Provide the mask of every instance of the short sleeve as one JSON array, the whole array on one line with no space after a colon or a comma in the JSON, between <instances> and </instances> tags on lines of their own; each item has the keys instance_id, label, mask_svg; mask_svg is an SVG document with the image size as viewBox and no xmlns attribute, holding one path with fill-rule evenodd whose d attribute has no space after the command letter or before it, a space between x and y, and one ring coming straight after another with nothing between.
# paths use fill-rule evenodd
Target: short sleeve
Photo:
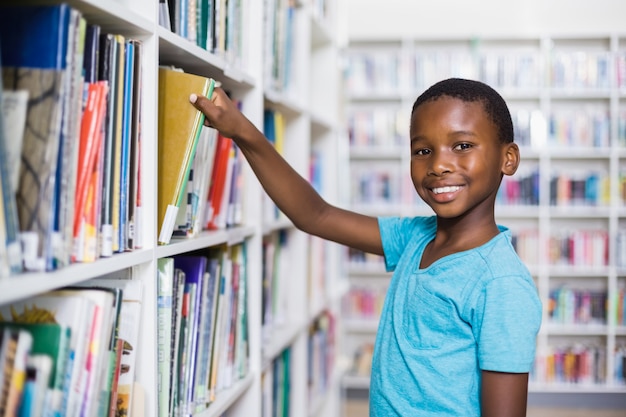
<instances>
[{"instance_id":1,"label":"short sleeve","mask_svg":"<svg viewBox=\"0 0 626 417\"><path fill-rule=\"evenodd\" d=\"M473 317L473 330L478 346L478 359L480 369L500 372L523 373L531 372L534 360L536 345L536 337L541 323L542 307L535 287L531 280L518 276L497 278L488 282L478 296Z\"/></svg>"}]
</instances>

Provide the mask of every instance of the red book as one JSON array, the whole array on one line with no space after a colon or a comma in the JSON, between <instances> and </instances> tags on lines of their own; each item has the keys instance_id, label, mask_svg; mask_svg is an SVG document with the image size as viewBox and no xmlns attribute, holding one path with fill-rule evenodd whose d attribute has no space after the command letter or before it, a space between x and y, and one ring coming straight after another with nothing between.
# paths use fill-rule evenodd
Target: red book
<instances>
[{"instance_id":1,"label":"red book","mask_svg":"<svg viewBox=\"0 0 626 417\"><path fill-rule=\"evenodd\" d=\"M220 212L221 203L226 185L226 180L229 161L232 144L232 140L223 136L218 133L218 142L214 165L208 197L207 229L214 230L218 228L216 220Z\"/></svg>"},{"instance_id":2,"label":"red book","mask_svg":"<svg viewBox=\"0 0 626 417\"><path fill-rule=\"evenodd\" d=\"M80 137L77 166L77 178L75 198L75 209L73 229L73 234L75 239L79 237L81 230L81 224L84 218L86 201L89 193L89 187L102 143L102 136L101 131L107 99L108 86L106 82L98 82L88 84L87 102L82 116L81 123ZM73 261L77 260L73 254Z\"/></svg>"}]
</instances>

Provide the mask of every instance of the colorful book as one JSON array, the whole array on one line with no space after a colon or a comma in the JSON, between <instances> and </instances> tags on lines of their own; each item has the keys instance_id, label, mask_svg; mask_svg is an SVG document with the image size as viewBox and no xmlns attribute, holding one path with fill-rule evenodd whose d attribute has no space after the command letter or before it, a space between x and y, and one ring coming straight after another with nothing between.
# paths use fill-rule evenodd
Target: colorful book
<instances>
[{"instance_id":1,"label":"colorful book","mask_svg":"<svg viewBox=\"0 0 626 417\"><path fill-rule=\"evenodd\" d=\"M159 68L159 86L158 167L158 244L168 244L172 235L181 201L185 196L186 187L192 162L195 154L198 140L204 120L204 115L190 104L188 100L190 94L195 93L211 97L215 81L212 79L203 77L168 68Z\"/></svg>"},{"instance_id":2,"label":"colorful book","mask_svg":"<svg viewBox=\"0 0 626 417\"><path fill-rule=\"evenodd\" d=\"M195 386L194 381L196 373L198 349L198 341L200 317L204 314L201 310L202 302L203 287L208 259L204 256L181 256L174 257L174 267L181 270L185 273L185 292L189 292L189 310L188 319L185 324L186 340L180 345L184 350L183 358L184 357L182 377L182 385L183 389L180 403L185 407L182 413L189 413L193 411Z\"/></svg>"},{"instance_id":3,"label":"colorful book","mask_svg":"<svg viewBox=\"0 0 626 417\"><path fill-rule=\"evenodd\" d=\"M135 378L138 346L140 342L140 322L143 299L143 284L141 280L131 279L127 269L119 272L85 282L84 286L117 289L121 290L121 306L115 330L117 340L112 343L110 350L115 354L114 366L112 366L112 382L109 406L113 415L129 415L132 405Z\"/></svg>"},{"instance_id":4,"label":"colorful book","mask_svg":"<svg viewBox=\"0 0 626 417\"><path fill-rule=\"evenodd\" d=\"M23 397L21 403L18 417L42 417L44 411L46 396L48 392L49 383L53 365L52 358L45 354L31 354L27 357L26 370L26 379Z\"/></svg>"},{"instance_id":5,"label":"colorful book","mask_svg":"<svg viewBox=\"0 0 626 417\"><path fill-rule=\"evenodd\" d=\"M84 84L82 75L84 44L86 29L86 21L78 9L71 8L67 43L68 47L67 68L64 81L65 89L62 99L62 124L59 145L55 183L54 202L51 254L47 261L46 269L51 270L67 266L71 260L74 217L74 204L76 181L76 173L78 144L80 133L80 125Z\"/></svg>"},{"instance_id":6,"label":"colorful book","mask_svg":"<svg viewBox=\"0 0 626 417\"><path fill-rule=\"evenodd\" d=\"M94 174L99 166L102 146L102 127L105 115L108 92L107 84L103 82L95 82L87 85L87 101L83 112L78 150L77 178L75 196L75 204L73 228L74 248L72 257L74 261L83 261L87 238L94 235L93 224L87 220L88 212L86 208L94 204L95 193L89 194L90 186Z\"/></svg>"},{"instance_id":7,"label":"colorful book","mask_svg":"<svg viewBox=\"0 0 626 417\"><path fill-rule=\"evenodd\" d=\"M206 294L204 301L203 312L200 325L200 337L198 345L199 365L196 370L196 381L195 394L196 411L200 411L198 407L204 407L209 401L209 387L210 363L212 352L212 345L213 329L215 325L219 292L220 276L220 262L218 258L214 257L209 257L207 265L207 271Z\"/></svg>"},{"instance_id":8,"label":"colorful book","mask_svg":"<svg viewBox=\"0 0 626 417\"><path fill-rule=\"evenodd\" d=\"M25 330L20 329L17 333L17 343L13 368L10 380L10 385L4 406L5 410L4 416L14 416L18 413L26 381L26 373L27 359L31 351L33 341L33 337L31 333Z\"/></svg>"},{"instance_id":9,"label":"colorful book","mask_svg":"<svg viewBox=\"0 0 626 417\"><path fill-rule=\"evenodd\" d=\"M177 411L179 394L178 387L178 375L180 367L179 360L179 349L181 337L181 329L183 321L183 315L186 315L185 306L185 275L183 271L179 269L174 270L173 292L172 301L173 301L172 312L172 340L170 348L170 358L171 362L170 371L170 376L169 411L170 415L174 415Z\"/></svg>"},{"instance_id":10,"label":"colorful book","mask_svg":"<svg viewBox=\"0 0 626 417\"><path fill-rule=\"evenodd\" d=\"M52 322L36 323L0 322L0 328L19 329L28 331L32 335L33 341L31 349L31 354L44 354L49 356L53 362L53 369L49 385L49 395L47 396L44 408L47 412L46 415L57 417L65 416L63 409L64 387L66 376L67 365L70 357L70 352L69 348L71 335L71 329Z\"/></svg>"},{"instance_id":11,"label":"colorful book","mask_svg":"<svg viewBox=\"0 0 626 417\"><path fill-rule=\"evenodd\" d=\"M134 69L135 63L135 43L128 39L125 42L124 86L123 91L122 122L122 135L120 165L120 198L119 202L120 220L120 224L118 233L119 239L119 251L132 250L128 245L128 231L129 226L128 221L129 212L130 170L131 166L130 162L131 152L133 107L134 101L133 95L134 91L135 73Z\"/></svg>"},{"instance_id":12,"label":"colorful book","mask_svg":"<svg viewBox=\"0 0 626 417\"><path fill-rule=\"evenodd\" d=\"M122 156L124 124L123 116L125 84L126 52L126 39L123 35L115 34L114 39L118 45L116 50L117 54L117 65L114 69L117 73L117 84L111 87L116 89L116 95L111 97L114 101L115 121L113 138L112 169L112 199L111 203L112 225L112 249L114 253L123 251L122 243L120 239L120 230L123 226L121 215L122 171Z\"/></svg>"},{"instance_id":13,"label":"colorful book","mask_svg":"<svg viewBox=\"0 0 626 417\"><path fill-rule=\"evenodd\" d=\"M211 184L209 190L206 217L206 228L210 230L215 230L220 228L219 220L224 196L226 188L227 178L229 174L229 167L232 155L231 152L233 145L233 141L218 133L218 143L211 178Z\"/></svg>"},{"instance_id":14,"label":"colorful book","mask_svg":"<svg viewBox=\"0 0 626 417\"><path fill-rule=\"evenodd\" d=\"M73 416L80 409L82 393L84 389L84 380L87 374L86 363L89 346L89 339L94 311L93 305L84 297L74 291L61 289L38 295L29 299L16 302L0 307L0 320L20 323L32 321L32 317L39 317L58 324L63 327L71 330L71 335L68 344L69 357L66 369L68 379L64 386L64 396L62 409L65 416Z\"/></svg>"},{"instance_id":15,"label":"colorful book","mask_svg":"<svg viewBox=\"0 0 626 417\"><path fill-rule=\"evenodd\" d=\"M98 68L98 79L107 82L109 87L109 97L107 101L107 107L105 125L105 131L103 140L102 167L101 209L100 230L100 256L107 257L113 256L113 183L114 149L116 128L118 84L122 81L118 81L118 53L119 45L113 34L101 33L100 38Z\"/></svg>"},{"instance_id":16,"label":"colorful book","mask_svg":"<svg viewBox=\"0 0 626 417\"><path fill-rule=\"evenodd\" d=\"M4 415L6 408L7 399L9 394L12 374L16 355L18 340L18 331L12 328L0 327L0 331L2 332L2 343L0 353L0 363L2 367L0 386L0 415Z\"/></svg>"},{"instance_id":17,"label":"colorful book","mask_svg":"<svg viewBox=\"0 0 626 417\"><path fill-rule=\"evenodd\" d=\"M142 68L141 66L143 45L141 41L137 40L131 40L134 46L134 79L132 96L133 104L132 103L129 175L130 176L128 194L129 198L128 205L128 240L127 245L129 249L137 249L142 247L141 213L142 211L140 193L140 170L141 140Z\"/></svg>"}]
</instances>

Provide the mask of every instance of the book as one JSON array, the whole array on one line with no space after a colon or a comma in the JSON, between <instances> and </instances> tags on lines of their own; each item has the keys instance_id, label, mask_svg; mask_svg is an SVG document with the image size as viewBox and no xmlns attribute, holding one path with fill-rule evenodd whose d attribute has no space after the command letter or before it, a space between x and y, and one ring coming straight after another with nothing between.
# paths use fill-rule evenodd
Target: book
<instances>
[{"instance_id":1,"label":"book","mask_svg":"<svg viewBox=\"0 0 626 417\"><path fill-rule=\"evenodd\" d=\"M181 328L183 320L185 289L185 275L183 271L179 269L174 269L173 292L172 300L173 302L172 311L172 339L170 349L170 359L171 363L170 370L170 380L169 385L170 389L169 398L169 414L174 416L178 408L178 400L179 394L178 390L179 354L179 348L181 336Z\"/></svg>"},{"instance_id":2,"label":"book","mask_svg":"<svg viewBox=\"0 0 626 417\"><path fill-rule=\"evenodd\" d=\"M66 378L66 369L70 356L69 348L71 333L71 329L52 322L40 322L36 323L28 322L0 322L0 328L6 329L25 330L31 334L33 340L31 350L31 354L43 354L48 356L53 360L52 372L49 384L49 393L46 397L46 401L44 407L47 411L46 415L57 417L65 416L63 409L64 385ZM29 314L37 314L38 312L32 312Z\"/></svg>"},{"instance_id":3,"label":"book","mask_svg":"<svg viewBox=\"0 0 626 417\"><path fill-rule=\"evenodd\" d=\"M130 189L131 149L132 136L133 132L132 127L133 115L135 71L135 43L126 38L125 46L124 84L123 93L122 120L122 137L120 162L121 166L120 173L120 198L119 202L120 220L120 224L118 233L119 239L119 251L132 250L129 246L129 226L128 222L129 216Z\"/></svg>"},{"instance_id":4,"label":"book","mask_svg":"<svg viewBox=\"0 0 626 417\"><path fill-rule=\"evenodd\" d=\"M191 92L211 97L215 81L211 79L168 68L160 67L159 72L159 90L158 163L158 240L158 244L168 244L171 238L181 201L185 196L186 185L198 140L204 120L204 115L187 101Z\"/></svg>"},{"instance_id":5,"label":"book","mask_svg":"<svg viewBox=\"0 0 626 417\"><path fill-rule=\"evenodd\" d=\"M86 260L84 255L86 244L86 240L94 235L93 227L97 226L89 223L87 219L88 215L87 204L94 204L95 192L90 195L92 201L88 200L90 186L94 173L99 166L102 146L102 125L104 121L108 92L108 88L106 82L95 82L87 85L87 101L83 112L78 150L77 178L75 194L75 204L73 228L74 246L72 259L76 262Z\"/></svg>"},{"instance_id":6,"label":"book","mask_svg":"<svg viewBox=\"0 0 626 417\"><path fill-rule=\"evenodd\" d=\"M53 362L51 357L45 354L34 354L30 353L27 359L26 368L26 380L24 392L18 415L20 417L42 417L44 412L45 401L48 389Z\"/></svg>"},{"instance_id":7,"label":"book","mask_svg":"<svg viewBox=\"0 0 626 417\"><path fill-rule=\"evenodd\" d=\"M141 64L143 45L141 41L137 40L131 40L134 46L134 79L132 97L133 101L132 105L129 174L129 186L128 193L129 197L128 206L128 240L127 245L129 249L138 249L142 247L142 211L140 193L140 170L141 140L142 68Z\"/></svg>"},{"instance_id":8,"label":"book","mask_svg":"<svg viewBox=\"0 0 626 417\"><path fill-rule=\"evenodd\" d=\"M9 390L6 397L4 416L16 416L18 412L25 384L26 376L26 369L27 359L32 347L33 341L33 336L27 331L19 329L17 333L17 343L12 373L11 373Z\"/></svg>"},{"instance_id":9,"label":"book","mask_svg":"<svg viewBox=\"0 0 626 417\"><path fill-rule=\"evenodd\" d=\"M210 230L215 230L220 227L219 220L224 195L226 187L227 178L229 174L229 167L232 155L231 154L233 143L231 139L225 137L218 132L218 141L213 170L211 177L211 184L209 190L206 214L206 228Z\"/></svg>"},{"instance_id":10,"label":"book","mask_svg":"<svg viewBox=\"0 0 626 417\"><path fill-rule=\"evenodd\" d=\"M89 335L92 324L92 317L94 313L94 307L88 300L74 291L59 289L35 296L29 299L15 302L0 307L0 320L19 323L28 321L35 317L44 318L49 321L54 322L65 328L70 329L71 333L68 342L68 362L65 370L69 380L64 383L65 398L63 408L64 415L73 416L80 409L81 395L84 389L83 382L87 374L86 363L89 346Z\"/></svg>"},{"instance_id":11,"label":"book","mask_svg":"<svg viewBox=\"0 0 626 417\"><path fill-rule=\"evenodd\" d=\"M143 284L140 280L132 279L132 274L127 269L101 277L95 278L82 284L88 287L99 287L121 290L121 304L115 332L116 336L111 349L115 356L115 365L113 369L113 384L110 389L111 393L109 404L110 410L113 415L128 415L132 407L133 391L135 384L137 353L140 342L140 321L143 299Z\"/></svg>"},{"instance_id":12,"label":"book","mask_svg":"<svg viewBox=\"0 0 626 417\"><path fill-rule=\"evenodd\" d=\"M204 126L201 140L202 148L201 157L194 160L194 170L196 177L191 191L192 195L192 216L191 220L192 224L192 236L201 231L204 227L203 223L205 210L208 203L208 196L216 153L218 140L218 130Z\"/></svg>"},{"instance_id":13,"label":"book","mask_svg":"<svg viewBox=\"0 0 626 417\"><path fill-rule=\"evenodd\" d=\"M71 8L67 44L67 69L64 74L65 91L62 98L62 121L57 158L53 211L53 224L50 250L52 255L46 260L46 270L53 270L67 266L71 260L73 234L77 155L78 147L74 145L79 142L83 89L84 84L82 74L86 21L79 10Z\"/></svg>"},{"instance_id":14,"label":"book","mask_svg":"<svg viewBox=\"0 0 626 417\"><path fill-rule=\"evenodd\" d=\"M107 374L109 370L111 358L110 346L112 345L112 338L116 321L116 296L114 292L104 288L72 287L65 287L62 291L72 291L90 301L95 311L90 318L91 322L90 332L88 336L88 345L86 361L87 376L82 394L80 415L95 413L100 408L104 406L103 402L108 400L102 398L104 389L103 385L107 380Z\"/></svg>"},{"instance_id":15,"label":"book","mask_svg":"<svg viewBox=\"0 0 626 417\"><path fill-rule=\"evenodd\" d=\"M16 355L18 340L18 333L15 329L2 327L0 325L0 331L2 331L2 344L0 352L0 366L2 366L2 375L0 387L0 414L4 415L6 409L6 405L11 386L11 379Z\"/></svg>"},{"instance_id":16,"label":"book","mask_svg":"<svg viewBox=\"0 0 626 417\"><path fill-rule=\"evenodd\" d=\"M170 366L171 362L170 357L171 353L172 335L172 302L174 278L174 258L158 258L157 287L157 356L158 368L157 372L158 376L157 384L158 406L158 416L167 417L169 414L169 404L171 371Z\"/></svg>"},{"instance_id":17,"label":"book","mask_svg":"<svg viewBox=\"0 0 626 417\"><path fill-rule=\"evenodd\" d=\"M180 255L174 257L174 267L184 272L185 276L185 292L189 294L188 311L187 319L183 329L186 336L182 341L181 348L183 354L182 383L181 401L183 413L189 413L193 412L195 386L194 381L198 364L197 358L198 352L198 341L200 318L204 313L201 309L202 304L203 286L207 269L207 265L208 259L204 256Z\"/></svg>"},{"instance_id":18,"label":"book","mask_svg":"<svg viewBox=\"0 0 626 417\"><path fill-rule=\"evenodd\" d=\"M84 52L83 57L83 66L84 82L87 84L98 81L99 67L100 40L101 28L98 24L88 23L86 28Z\"/></svg>"},{"instance_id":19,"label":"book","mask_svg":"<svg viewBox=\"0 0 626 417\"><path fill-rule=\"evenodd\" d=\"M196 411L200 411L209 401L209 388L210 362L212 354L212 344L213 330L216 318L220 279L220 260L216 257L209 257L207 263L206 286L206 293L203 300L203 313L201 317L199 341L197 350L199 353L199 365L196 369L196 383L194 396L195 396Z\"/></svg>"},{"instance_id":20,"label":"book","mask_svg":"<svg viewBox=\"0 0 626 417\"><path fill-rule=\"evenodd\" d=\"M2 268L0 272L0 277L18 274L23 271L22 258L22 249L19 239L19 221L17 211L16 193L17 189L19 162L27 108L28 92L23 90L17 91L4 91L0 78L0 167L1 207L3 222L0 226L4 229L2 234L3 238L2 244Z\"/></svg>"},{"instance_id":21,"label":"book","mask_svg":"<svg viewBox=\"0 0 626 417\"><path fill-rule=\"evenodd\" d=\"M219 292L217 296L217 303L215 317L215 325L213 326L211 355L210 362L210 370L208 386L210 403L216 400L216 395L220 388L219 379L223 370L220 366L223 358L227 349L226 339L224 336L228 323L227 319L229 306L228 300L230 299L231 285L232 264L227 250L222 250L219 255L220 259Z\"/></svg>"},{"instance_id":22,"label":"book","mask_svg":"<svg viewBox=\"0 0 626 417\"><path fill-rule=\"evenodd\" d=\"M2 57L3 87L9 90L25 90L29 92L29 105L21 155L20 182L17 195L17 204L21 235L24 247L24 263L27 270L42 271L49 267L53 254L52 232L54 227L55 188L62 123L64 97L70 92L67 84L68 61L68 43L71 9L67 4L48 6L5 6L0 14L0 36L3 40Z\"/></svg>"},{"instance_id":23,"label":"book","mask_svg":"<svg viewBox=\"0 0 626 417\"><path fill-rule=\"evenodd\" d=\"M217 130L203 125L202 128L192 166L187 184L186 193L187 198L182 200L178 214L176 227L172 237L184 237L188 238L196 236L203 228L203 215L208 199L208 192L211 181L211 177L217 144Z\"/></svg>"},{"instance_id":24,"label":"book","mask_svg":"<svg viewBox=\"0 0 626 417\"><path fill-rule=\"evenodd\" d=\"M101 205L100 234L100 257L110 257L113 253L113 184L114 148L117 122L116 121L117 113L116 109L118 90L118 84L122 81L118 81L118 53L119 45L113 34L101 33L100 38L98 69L98 80L107 81L109 88L109 97L107 101L107 107L105 125L105 131L103 140L102 169Z\"/></svg>"},{"instance_id":25,"label":"book","mask_svg":"<svg viewBox=\"0 0 626 417\"><path fill-rule=\"evenodd\" d=\"M5 216L5 211L4 206L0 203L0 278L6 278L10 276L10 271L9 262L6 243L7 237L6 225ZM1 181L0 183L0 187L2 187Z\"/></svg>"},{"instance_id":26,"label":"book","mask_svg":"<svg viewBox=\"0 0 626 417\"><path fill-rule=\"evenodd\" d=\"M117 71L117 83L111 87L117 90L115 95L110 97L114 101L115 121L113 139L112 160L111 158L112 170L111 210L112 232L112 250L114 253L123 251L124 242L120 239L120 234L124 228L123 223L121 210L122 188L122 159L124 135L124 120L123 118L125 94L126 51L127 47L126 38L120 34L114 34L114 40L117 44L117 62L114 71Z\"/></svg>"}]
</instances>

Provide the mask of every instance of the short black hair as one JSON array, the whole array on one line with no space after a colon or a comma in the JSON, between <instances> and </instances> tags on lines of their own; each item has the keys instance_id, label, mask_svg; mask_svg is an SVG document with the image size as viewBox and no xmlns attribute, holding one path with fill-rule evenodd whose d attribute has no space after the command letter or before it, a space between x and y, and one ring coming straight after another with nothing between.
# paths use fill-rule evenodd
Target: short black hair
<instances>
[{"instance_id":1,"label":"short black hair","mask_svg":"<svg viewBox=\"0 0 626 417\"><path fill-rule=\"evenodd\" d=\"M422 93L416 100L413 105L411 115L412 117L418 107L424 103L436 100L443 96L447 96L459 99L465 102L481 102L485 111L497 128L499 139L501 143L511 143L514 139L514 131L512 119L507 104L500 94L494 89L488 85L482 82L473 80L458 78L450 78L438 82L434 84Z\"/></svg>"}]
</instances>

